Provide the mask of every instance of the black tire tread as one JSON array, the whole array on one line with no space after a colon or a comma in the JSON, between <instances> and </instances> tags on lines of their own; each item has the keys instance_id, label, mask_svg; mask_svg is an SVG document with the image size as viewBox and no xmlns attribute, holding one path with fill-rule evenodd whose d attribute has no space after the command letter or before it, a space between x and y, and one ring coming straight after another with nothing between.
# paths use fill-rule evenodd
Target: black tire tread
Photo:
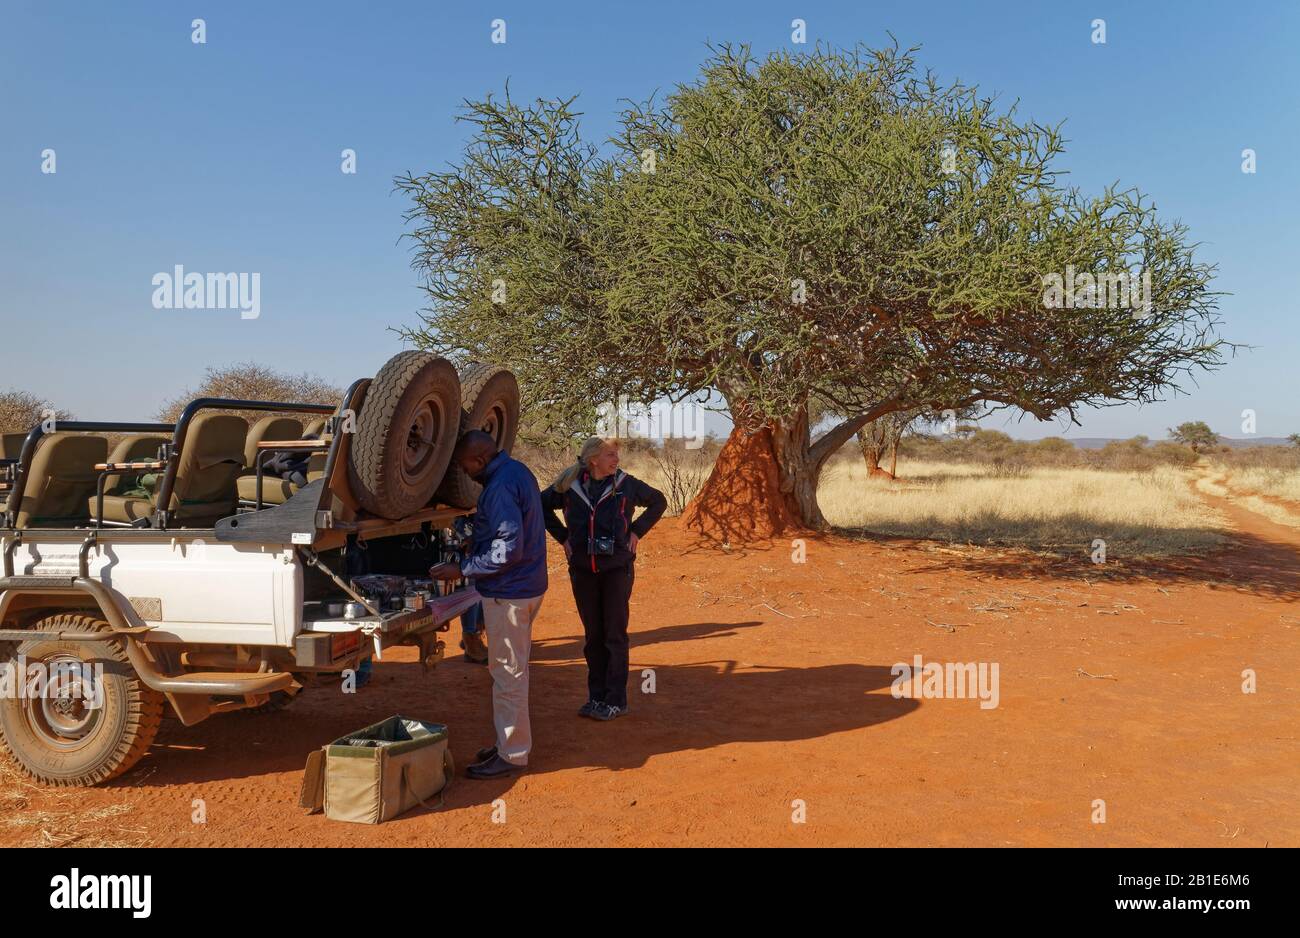
<instances>
[{"instance_id":1,"label":"black tire tread","mask_svg":"<svg viewBox=\"0 0 1300 938\"><path fill-rule=\"evenodd\" d=\"M509 370L503 367L484 363L477 363L468 366L460 372L461 384L461 410L460 433L470 429L468 422L470 408L491 380L499 374ZM436 496L439 501L458 508L475 508L482 487L453 464L448 470ZM510 453L514 442L513 432L503 448ZM518 418L513 429L517 433L518 423Z\"/></svg>"},{"instance_id":2,"label":"black tire tread","mask_svg":"<svg viewBox=\"0 0 1300 938\"><path fill-rule=\"evenodd\" d=\"M390 503L395 494L386 490L385 457L394 455L387 445L389 425L406 389L418 373L438 358L429 353L417 350L406 350L392 357L381 369L368 388L360 419L352 440L348 465L349 480L355 497L367 511L382 517L393 517L402 514L391 510Z\"/></svg>"}]
</instances>

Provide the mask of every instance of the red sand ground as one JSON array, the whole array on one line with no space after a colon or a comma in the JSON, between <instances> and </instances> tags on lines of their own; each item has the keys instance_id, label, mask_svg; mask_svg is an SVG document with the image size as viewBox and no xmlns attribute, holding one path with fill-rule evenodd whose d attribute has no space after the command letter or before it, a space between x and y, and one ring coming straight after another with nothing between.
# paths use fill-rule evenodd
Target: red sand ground
<instances>
[{"instance_id":1,"label":"red sand ground","mask_svg":"<svg viewBox=\"0 0 1300 938\"><path fill-rule=\"evenodd\" d=\"M552 586L536 628L532 688L536 748L528 775L500 782L456 781L439 813L418 809L377 828L333 822L295 807L301 770L310 749L395 712L450 724L455 757L461 766L491 737L488 672L454 656L425 678L408 649L377 667L375 682L356 696L315 689L278 715L223 715L189 730L170 722L141 765L107 788L81 791L9 790L10 817L0 817L0 844L110 841L160 845L1167 845L1296 846L1300 838L1300 532L1212 498L1240 528L1238 546L1209 558L1154 565L1052 561L1010 551L944 548L894 540L809 539L806 565L793 564L789 542L736 554L701 548L670 520L644 541L632 609L633 713L608 725L577 718L574 712L585 696L580 630L558 552L552 554ZM999 663L1001 706L983 711L976 700L899 700L890 696L890 666L921 654L926 660ZM640 693L641 669L654 668L657 694ZM1245 667L1258 673L1258 694L1240 691ZM1107 823L1091 823L1094 798L1106 800ZM192 823L193 798L206 802L207 824ZM806 803L806 824L791 823L793 800ZM505 824L492 823L497 798L506 806Z\"/></svg>"}]
</instances>

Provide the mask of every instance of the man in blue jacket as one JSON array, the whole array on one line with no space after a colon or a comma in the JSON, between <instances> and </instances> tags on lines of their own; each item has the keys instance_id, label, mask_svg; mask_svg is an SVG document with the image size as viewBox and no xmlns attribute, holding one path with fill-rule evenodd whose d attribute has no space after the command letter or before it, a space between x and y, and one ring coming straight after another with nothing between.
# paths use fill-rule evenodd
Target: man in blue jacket
<instances>
[{"instance_id":1,"label":"man in blue jacket","mask_svg":"<svg viewBox=\"0 0 1300 938\"><path fill-rule=\"evenodd\" d=\"M496 744L478 753L478 760L466 770L470 778L499 778L513 774L526 766L532 743L528 709L528 673L532 623L539 610L548 585L544 520L537 480L527 466L498 450L493 436L474 429L462 435L453 458L470 477L484 486L478 500L471 544L462 563L442 563L429 569L432 578L446 580L472 577L483 600L484 623L488 639L489 669L493 679L493 708Z\"/></svg>"}]
</instances>

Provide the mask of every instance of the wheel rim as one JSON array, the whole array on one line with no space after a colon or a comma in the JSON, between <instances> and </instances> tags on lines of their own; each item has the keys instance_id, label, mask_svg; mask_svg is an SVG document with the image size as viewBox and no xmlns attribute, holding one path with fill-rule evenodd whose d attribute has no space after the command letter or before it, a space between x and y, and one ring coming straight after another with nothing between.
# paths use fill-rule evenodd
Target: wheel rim
<instances>
[{"instance_id":1,"label":"wheel rim","mask_svg":"<svg viewBox=\"0 0 1300 938\"><path fill-rule=\"evenodd\" d=\"M480 429L492 436L499 448L504 442L503 438L507 422L504 409L498 405L494 405L484 416Z\"/></svg>"},{"instance_id":2,"label":"wheel rim","mask_svg":"<svg viewBox=\"0 0 1300 938\"><path fill-rule=\"evenodd\" d=\"M29 728L46 746L61 751L71 751L81 748L93 737L102 717L103 686L86 662L72 654L57 654L38 660L49 676L60 675L56 683L52 679L38 699L24 698L23 713ZM99 701L100 707L90 707L89 701Z\"/></svg>"},{"instance_id":3,"label":"wheel rim","mask_svg":"<svg viewBox=\"0 0 1300 938\"><path fill-rule=\"evenodd\" d=\"M413 417L408 431L407 444L403 454L402 467L403 475L408 482L417 482L425 472L432 459L437 446L442 425L441 410L433 400L425 400L419 407Z\"/></svg>"}]
</instances>

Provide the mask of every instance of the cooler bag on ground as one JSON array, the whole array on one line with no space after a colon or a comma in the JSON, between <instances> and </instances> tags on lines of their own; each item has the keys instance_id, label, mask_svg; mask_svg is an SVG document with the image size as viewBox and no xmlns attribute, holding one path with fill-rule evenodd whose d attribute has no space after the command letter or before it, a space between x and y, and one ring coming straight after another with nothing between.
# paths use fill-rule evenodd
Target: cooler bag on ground
<instances>
[{"instance_id":1,"label":"cooler bag on ground","mask_svg":"<svg viewBox=\"0 0 1300 938\"><path fill-rule=\"evenodd\" d=\"M336 820L374 824L396 817L418 804L433 808L427 801L444 790L454 773L446 726L395 716L345 736L309 756L299 803L313 812L323 809L327 817Z\"/></svg>"}]
</instances>

